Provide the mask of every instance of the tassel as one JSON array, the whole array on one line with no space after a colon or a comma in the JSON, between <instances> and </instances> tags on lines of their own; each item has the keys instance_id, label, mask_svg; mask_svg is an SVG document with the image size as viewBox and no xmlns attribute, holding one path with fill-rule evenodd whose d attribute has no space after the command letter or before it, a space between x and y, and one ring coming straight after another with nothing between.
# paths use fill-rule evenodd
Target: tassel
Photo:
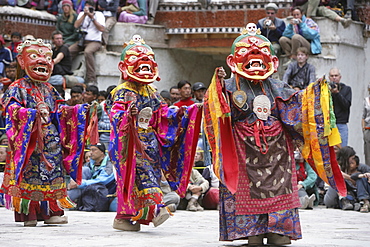
<instances>
[{"instance_id":1,"label":"tassel","mask_svg":"<svg viewBox=\"0 0 370 247\"><path fill-rule=\"evenodd\" d=\"M57 200L57 205L58 203L59 208L63 209L68 208L72 208L76 207L76 204L72 201L71 201L69 197L67 197Z\"/></svg>"},{"instance_id":2,"label":"tassel","mask_svg":"<svg viewBox=\"0 0 370 247\"><path fill-rule=\"evenodd\" d=\"M148 212L150 211L149 208L150 207L145 207L141 209L140 209L137 214L137 215L131 218L132 221L145 220L147 220Z\"/></svg>"},{"instance_id":3,"label":"tassel","mask_svg":"<svg viewBox=\"0 0 370 247\"><path fill-rule=\"evenodd\" d=\"M30 200L24 199L22 197L20 205L21 209L20 207L20 213L23 213L27 215L29 214Z\"/></svg>"},{"instance_id":4,"label":"tassel","mask_svg":"<svg viewBox=\"0 0 370 247\"><path fill-rule=\"evenodd\" d=\"M21 198L17 197L12 197L12 203L14 208L14 212L15 211L19 213L21 213Z\"/></svg>"},{"instance_id":5,"label":"tassel","mask_svg":"<svg viewBox=\"0 0 370 247\"><path fill-rule=\"evenodd\" d=\"M11 210L15 209L14 208L12 204L12 196L6 194L4 195L5 197L5 205L6 209Z\"/></svg>"}]
</instances>

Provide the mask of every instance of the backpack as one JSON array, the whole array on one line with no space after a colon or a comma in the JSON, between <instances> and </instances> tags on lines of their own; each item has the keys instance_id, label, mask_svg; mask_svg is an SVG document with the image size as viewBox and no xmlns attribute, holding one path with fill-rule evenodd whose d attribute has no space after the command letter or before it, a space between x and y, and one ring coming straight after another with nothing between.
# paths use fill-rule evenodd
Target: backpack
<instances>
[{"instance_id":1,"label":"backpack","mask_svg":"<svg viewBox=\"0 0 370 247\"><path fill-rule=\"evenodd\" d=\"M109 193L109 192L106 186L102 184L99 183L90 185L83 189L81 197L81 200L79 208L80 211L97 212L108 211L109 209L109 205L110 199L106 197Z\"/></svg>"}]
</instances>

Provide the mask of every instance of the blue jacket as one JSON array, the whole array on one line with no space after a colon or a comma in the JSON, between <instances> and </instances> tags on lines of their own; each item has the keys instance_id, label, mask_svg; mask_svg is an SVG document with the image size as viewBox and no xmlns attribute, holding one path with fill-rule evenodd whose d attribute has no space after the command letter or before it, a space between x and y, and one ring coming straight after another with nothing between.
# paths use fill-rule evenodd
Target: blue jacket
<instances>
[{"instance_id":1,"label":"blue jacket","mask_svg":"<svg viewBox=\"0 0 370 247\"><path fill-rule=\"evenodd\" d=\"M301 35L311 43L311 53L314 54L320 54L322 49L321 43L320 40L320 36L318 26L312 19L308 18L304 15L302 17L302 21L299 25L298 23L299 29L299 34ZM289 23L283 33L283 36L287 37L291 39L295 33L294 30L293 25Z\"/></svg>"},{"instance_id":2,"label":"blue jacket","mask_svg":"<svg viewBox=\"0 0 370 247\"><path fill-rule=\"evenodd\" d=\"M80 189L82 189L89 185L97 183L102 183L100 184L106 185L113 181L115 179L114 176L112 163L111 163L108 155L106 155L101 164L94 172L95 165L95 161L91 159L90 162L89 167L92 173L91 179L85 180L87 179L83 179L81 183L82 184L77 187Z\"/></svg>"}]
</instances>

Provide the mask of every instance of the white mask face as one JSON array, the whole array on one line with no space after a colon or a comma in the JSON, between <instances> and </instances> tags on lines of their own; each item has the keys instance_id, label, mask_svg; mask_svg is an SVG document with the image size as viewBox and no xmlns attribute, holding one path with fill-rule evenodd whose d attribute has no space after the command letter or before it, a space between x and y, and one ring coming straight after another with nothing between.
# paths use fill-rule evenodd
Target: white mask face
<instances>
[{"instance_id":1,"label":"white mask face","mask_svg":"<svg viewBox=\"0 0 370 247\"><path fill-rule=\"evenodd\" d=\"M152 114L152 109L149 107L145 107L139 112L138 117L138 125L139 127L144 129L148 129L150 118L151 120Z\"/></svg>"},{"instance_id":2,"label":"white mask face","mask_svg":"<svg viewBox=\"0 0 370 247\"><path fill-rule=\"evenodd\" d=\"M260 95L256 97L253 102L253 111L257 116L259 119L263 120L267 120L271 113L271 105L270 101L268 97L264 95Z\"/></svg>"}]
</instances>

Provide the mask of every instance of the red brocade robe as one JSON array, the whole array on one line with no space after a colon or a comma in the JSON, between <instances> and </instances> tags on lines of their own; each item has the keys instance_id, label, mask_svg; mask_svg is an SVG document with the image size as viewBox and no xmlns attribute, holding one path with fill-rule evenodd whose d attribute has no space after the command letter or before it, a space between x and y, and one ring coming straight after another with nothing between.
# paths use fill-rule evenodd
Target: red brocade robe
<instances>
[{"instance_id":1,"label":"red brocade robe","mask_svg":"<svg viewBox=\"0 0 370 247\"><path fill-rule=\"evenodd\" d=\"M334 137L338 134L330 111L331 107L331 100L326 83L319 81L310 85L306 90L296 92L283 82L271 79L256 83L240 79L240 89L246 93L246 102L241 107L234 103L233 93L237 90L235 78L226 80L224 89L215 76L206 96L204 106L204 127L212 152L215 172L219 177L222 183L220 190L220 240L234 240L271 232L289 236L292 239L301 239L301 232L298 211L299 204L297 186L296 168L293 154L295 147L299 147L302 151L304 157L310 164L322 179L342 194L346 193L345 186L332 146L339 143ZM265 95L269 98L271 105L271 115L265 120L258 119L253 110L253 99L259 95Z\"/></svg>"},{"instance_id":2,"label":"red brocade robe","mask_svg":"<svg viewBox=\"0 0 370 247\"><path fill-rule=\"evenodd\" d=\"M13 82L3 96L3 104L6 110L6 131L9 141L10 157L5 167L4 181L1 190L5 195L7 208L12 208L20 214L39 213L43 209L43 214L48 215L50 211L54 212L75 206L67 197L65 176L70 175L76 182L80 183L82 176L82 171L84 148L84 137L88 110L87 105L66 106L60 104L64 101L53 87L47 83L35 83L26 77ZM50 113L50 121L43 124L37 113L37 104L43 102L48 106Z\"/></svg>"}]
</instances>

